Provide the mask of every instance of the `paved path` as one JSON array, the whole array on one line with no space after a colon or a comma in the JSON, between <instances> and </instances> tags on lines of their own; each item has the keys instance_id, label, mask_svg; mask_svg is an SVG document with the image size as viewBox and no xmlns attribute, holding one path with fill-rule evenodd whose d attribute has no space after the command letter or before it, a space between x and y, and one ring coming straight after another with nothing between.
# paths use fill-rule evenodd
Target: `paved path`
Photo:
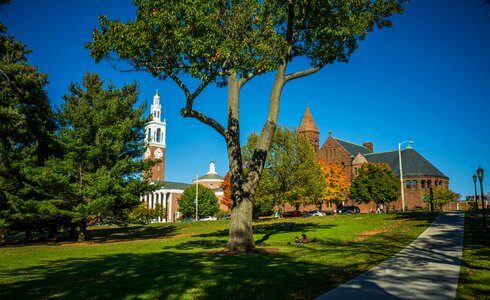
<instances>
[{"instance_id":1,"label":"paved path","mask_svg":"<svg viewBox=\"0 0 490 300\"><path fill-rule=\"evenodd\" d=\"M464 233L464 212L449 212L440 214L428 229L424 232L405 249L366 272L319 297L315 300L340 299L370 300L395 299L455 299L459 275Z\"/></svg>"}]
</instances>

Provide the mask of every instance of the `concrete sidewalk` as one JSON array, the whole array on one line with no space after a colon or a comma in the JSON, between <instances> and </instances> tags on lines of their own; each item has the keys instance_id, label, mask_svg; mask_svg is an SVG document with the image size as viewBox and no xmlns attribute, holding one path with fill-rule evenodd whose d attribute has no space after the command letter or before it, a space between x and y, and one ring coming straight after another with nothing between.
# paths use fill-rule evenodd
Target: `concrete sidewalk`
<instances>
[{"instance_id":1,"label":"concrete sidewalk","mask_svg":"<svg viewBox=\"0 0 490 300\"><path fill-rule=\"evenodd\" d=\"M441 213L426 231L425 231L405 249L366 272L317 298L317 300L338 299L353 299L357 300L368 299L455 299L463 245L464 227L464 211Z\"/></svg>"}]
</instances>

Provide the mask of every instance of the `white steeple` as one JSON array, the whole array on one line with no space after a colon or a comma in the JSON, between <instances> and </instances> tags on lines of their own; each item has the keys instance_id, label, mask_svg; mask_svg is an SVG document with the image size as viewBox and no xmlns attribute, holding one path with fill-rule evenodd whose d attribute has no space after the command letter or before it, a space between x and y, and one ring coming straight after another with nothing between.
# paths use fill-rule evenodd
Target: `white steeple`
<instances>
[{"instance_id":1,"label":"white steeple","mask_svg":"<svg viewBox=\"0 0 490 300\"><path fill-rule=\"evenodd\" d=\"M153 98L153 103L151 106L151 115L153 120L156 121L161 121L161 111L160 98L158 94L158 88Z\"/></svg>"},{"instance_id":2,"label":"white steeple","mask_svg":"<svg viewBox=\"0 0 490 300\"><path fill-rule=\"evenodd\" d=\"M157 89L153 99L153 103L150 109L150 117L151 115L150 121L146 126L146 140L149 145L157 146L161 147L165 147L166 129L166 123L165 119L161 120L161 110L160 97Z\"/></svg>"},{"instance_id":3,"label":"white steeple","mask_svg":"<svg viewBox=\"0 0 490 300\"><path fill-rule=\"evenodd\" d=\"M211 160L209 170L210 171L206 174L217 174L217 173L215 169L215 164L214 160Z\"/></svg>"}]
</instances>

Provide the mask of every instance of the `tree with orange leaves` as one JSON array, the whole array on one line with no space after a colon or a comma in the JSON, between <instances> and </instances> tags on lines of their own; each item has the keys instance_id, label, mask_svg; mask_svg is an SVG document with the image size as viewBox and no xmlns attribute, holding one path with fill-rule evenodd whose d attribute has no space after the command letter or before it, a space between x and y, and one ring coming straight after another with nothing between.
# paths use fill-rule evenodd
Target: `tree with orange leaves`
<instances>
[{"instance_id":1,"label":"tree with orange leaves","mask_svg":"<svg viewBox=\"0 0 490 300\"><path fill-rule=\"evenodd\" d=\"M345 197L349 192L349 182L347 177L347 173L345 167L335 163L327 163L320 160L321 167L324 177L326 185L321 199L322 203L317 203L317 205L322 205L320 204L330 202L339 205L344 199L345 201Z\"/></svg>"},{"instance_id":2,"label":"tree with orange leaves","mask_svg":"<svg viewBox=\"0 0 490 300\"><path fill-rule=\"evenodd\" d=\"M223 190L223 196L220 203L226 206L230 209L231 207L231 189L230 176L230 172L227 172L224 178L223 179L222 186L221 186Z\"/></svg>"}]
</instances>

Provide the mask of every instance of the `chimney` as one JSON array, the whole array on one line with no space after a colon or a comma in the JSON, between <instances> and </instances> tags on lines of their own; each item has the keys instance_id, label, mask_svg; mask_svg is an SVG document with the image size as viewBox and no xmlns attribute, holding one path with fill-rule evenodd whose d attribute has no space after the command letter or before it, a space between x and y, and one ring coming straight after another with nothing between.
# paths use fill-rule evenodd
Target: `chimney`
<instances>
[{"instance_id":1,"label":"chimney","mask_svg":"<svg viewBox=\"0 0 490 300\"><path fill-rule=\"evenodd\" d=\"M370 152L374 152L373 142L372 144L372 142L366 142L362 144L364 145L363 146L369 150Z\"/></svg>"}]
</instances>

